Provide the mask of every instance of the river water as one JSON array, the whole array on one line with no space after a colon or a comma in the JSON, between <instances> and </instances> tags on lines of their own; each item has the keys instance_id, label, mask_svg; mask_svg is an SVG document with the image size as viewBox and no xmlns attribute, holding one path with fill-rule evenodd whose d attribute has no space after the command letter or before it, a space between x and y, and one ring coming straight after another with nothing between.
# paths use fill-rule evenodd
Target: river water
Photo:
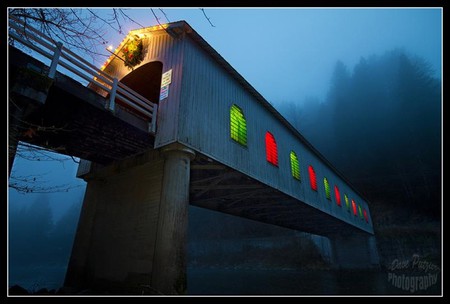
<instances>
[{"instance_id":1,"label":"river water","mask_svg":"<svg viewBox=\"0 0 450 304\"><path fill-rule=\"evenodd\" d=\"M315 270L269 269L254 269L250 267L246 269L242 269L219 267L206 268L198 267L189 267L187 274L188 287L187 291L188 295L438 295L441 291L441 280L439 272L435 283L418 290L407 289L403 286L396 287L386 271L335 271L319 269ZM56 289L62 286L66 267L46 267L25 268L21 275L10 276L10 286L18 284L31 291L36 291L41 288ZM413 277L419 274L406 274L406 277ZM397 277L401 279L400 273Z\"/></svg>"},{"instance_id":2,"label":"river water","mask_svg":"<svg viewBox=\"0 0 450 304\"><path fill-rule=\"evenodd\" d=\"M411 287L406 288L405 284L401 285L399 281L394 282L386 271L342 271L320 270L285 270L281 269L273 270L237 269L213 268L189 268L188 273L188 294L193 295L421 295L435 295L440 294L441 286L440 273L437 277L436 283L428 282L429 286L421 285L422 289L416 290ZM394 286L395 282L399 287Z\"/></svg>"}]
</instances>

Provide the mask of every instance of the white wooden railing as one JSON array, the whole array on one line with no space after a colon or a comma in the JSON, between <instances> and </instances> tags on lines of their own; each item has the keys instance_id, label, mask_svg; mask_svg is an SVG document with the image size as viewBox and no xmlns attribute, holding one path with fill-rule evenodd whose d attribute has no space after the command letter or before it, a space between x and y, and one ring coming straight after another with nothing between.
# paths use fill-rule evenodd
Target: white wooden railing
<instances>
[{"instance_id":1,"label":"white wooden railing","mask_svg":"<svg viewBox=\"0 0 450 304\"><path fill-rule=\"evenodd\" d=\"M56 42L48 36L13 16L9 16L9 25L14 31L9 30L9 36L16 41L37 52L51 61L47 76L52 79L55 77L58 65L59 65L92 84L106 91L109 95L109 99L105 107L114 113L116 98L134 109L140 114L149 119L149 132L156 133L157 104L153 103L141 95L101 70L96 67L67 48L60 42Z\"/></svg>"}]
</instances>

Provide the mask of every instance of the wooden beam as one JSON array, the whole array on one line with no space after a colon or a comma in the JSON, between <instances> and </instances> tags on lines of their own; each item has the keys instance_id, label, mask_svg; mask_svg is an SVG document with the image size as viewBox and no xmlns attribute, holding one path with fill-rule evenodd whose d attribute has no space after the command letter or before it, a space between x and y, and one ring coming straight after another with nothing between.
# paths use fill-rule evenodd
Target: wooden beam
<instances>
[{"instance_id":1,"label":"wooden beam","mask_svg":"<svg viewBox=\"0 0 450 304\"><path fill-rule=\"evenodd\" d=\"M211 189L211 185L192 185L190 189L192 191L208 189L209 190L232 190L253 189L263 189L267 188L261 185L250 184L246 185L226 184L228 185L216 185L212 188Z\"/></svg>"},{"instance_id":2,"label":"wooden beam","mask_svg":"<svg viewBox=\"0 0 450 304\"><path fill-rule=\"evenodd\" d=\"M191 203L196 204L203 204L209 202L213 202L221 200L230 199L235 198L233 197L238 197L242 195L248 195L251 193L257 193L262 191L258 189L259 190L254 190L246 191L235 193L234 192L219 196L215 196L212 198L208 198L200 200L195 200L191 199Z\"/></svg>"},{"instance_id":3,"label":"wooden beam","mask_svg":"<svg viewBox=\"0 0 450 304\"><path fill-rule=\"evenodd\" d=\"M233 176L240 176L240 173L239 173L235 171L228 171L226 172L221 172L221 173L210 176L201 179L195 180L196 176L192 176L191 174L191 180L190 185L196 185L205 183L215 181L222 178L224 174L231 173L233 173Z\"/></svg>"},{"instance_id":4,"label":"wooden beam","mask_svg":"<svg viewBox=\"0 0 450 304\"><path fill-rule=\"evenodd\" d=\"M238 173L233 171L230 171L226 172L217 178L216 180L212 182L208 185L201 191L195 194L195 198L198 198L212 189L216 186L221 182L232 177L238 176L240 174Z\"/></svg>"},{"instance_id":5,"label":"wooden beam","mask_svg":"<svg viewBox=\"0 0 450 304\"><path fill-rule=\"evenodd\" d=\"M194 164L196 165L191 165L191 170L224 170L229 169L225 166L216 164L204 164L206 165L198 164Z\"/></svg>"}]
</instances>

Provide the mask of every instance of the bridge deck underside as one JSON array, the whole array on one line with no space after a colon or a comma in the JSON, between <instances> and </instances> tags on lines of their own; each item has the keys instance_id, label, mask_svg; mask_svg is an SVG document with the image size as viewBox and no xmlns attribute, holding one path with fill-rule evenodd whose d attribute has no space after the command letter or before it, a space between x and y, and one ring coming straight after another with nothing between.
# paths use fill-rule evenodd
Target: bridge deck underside
<instances>
[{"instance_id":1,"label":"bridge deck underside","mask_svg":"<svg viewBox=\"0 0 450 304\"><path fill-rule=\"evenodd\" d=\"M251 178L237 171L227 167L203 156L198 156L191 164L190 199L190 204L196 206L275 225L320 235L327 236L342 232L358 233L363 231L307 204L278 191Z\"/></svg>"},{"instance_id":2,"label":"bridge deck underside","mask_svg":"<svg viewBox=\"0 0 450 304\"><path fill-rule=\"evenodd\" d=\"M39 73L34 73L29 70L30 65L35 69L46 69L45 65L20 52L12 50L10 54L10 96L9 101L10 129L17 128L20 141L46 148L64 154L73 156L103 164L107 164L114 160L118 160L141 153L153 147L155 137L148 132L148 122L132 114L117 104L115 115L105 108L106 99L89 88L70 78L58 73L48 90L37 92L36 84L42 84L43 80ZM45 96L38 100L38 95Z\"/></svg>"}]
</instances>

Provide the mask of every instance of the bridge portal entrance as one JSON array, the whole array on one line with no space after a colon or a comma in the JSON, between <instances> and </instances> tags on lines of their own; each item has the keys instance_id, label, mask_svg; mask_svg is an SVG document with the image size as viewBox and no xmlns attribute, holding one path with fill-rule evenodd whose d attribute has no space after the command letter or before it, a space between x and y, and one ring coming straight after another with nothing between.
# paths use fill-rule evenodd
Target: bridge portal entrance
<instances>
[{"instance_id":1,"label":"bridge portal entrance","mask_svg":"<svg viewBox=\"0 0 450 304\"><path fill-rule=\"evenodd\" d=\"M162 74L163 66L162 62L158 61L154 61L145 64L136 69L122 78L120 81L122 83L129 87L144 97L154 103L158 104L159 102L160 87Z\"/></svg>"}]
</instances>

